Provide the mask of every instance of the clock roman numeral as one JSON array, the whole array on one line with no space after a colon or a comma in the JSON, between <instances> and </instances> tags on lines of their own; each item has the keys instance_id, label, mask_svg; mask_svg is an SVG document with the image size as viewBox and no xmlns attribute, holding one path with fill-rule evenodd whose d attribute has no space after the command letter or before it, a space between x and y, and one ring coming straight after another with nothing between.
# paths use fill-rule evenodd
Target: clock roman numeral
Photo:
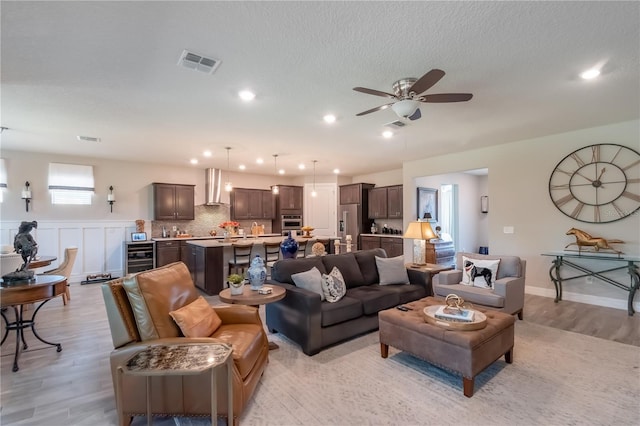
<instances>
[{"instance_id":1,"label":"clock roman numeral","mask_svg":"<svg viewBox=\"0 0 640 426\"><path fill-rule=\"evenodd\" d=\"M619 217L624 217L624 212L615 202L611 202L612 205L616 211L618 213Z\"/></svg>"},{"instance_id":2,"label":"clock roman numeral","mask_svg":"<svg viewBox=\"0 0 640 426\"><path fill-rule=\"evenodd\" d=\"M576 153L572 153L571 156L581 168L582 167L586 164L582 161L582 160Z\"/></svg>"},{"instance_id":3,"label":"clock roman numeral","mask_svg":"<svg viewBox=\"0 0 640 426\"><path fill-rule=\"evenodd\" d=\"M556 205L559 207L574 199L573 195L571 194L569 194L557 200L556 201Z\"/></svg>"},{"instance_id":4,"label":"clock roman numeral","mask_svg":"<svg viewBox=\"0 0 640 426\"><path fill-rule=\"evenodd\" d=\"M632 193L628 191L625 191L620 195L635 201L640 202L640 195Z\"/></svg>"},{"instance_id":5,"label":"clock roman numeral","mask_svg":"<svg viewBox=\"0 0 640 426\"><path fill-rule=\"evenodd\" d=\"M554 190L570 189L569 188L569 183L565 183L567 184L553 185L551 185L551 189Z\"/></svg>"},{"instance_id":6,"label":"clock roman numeral","mask_svg":"<svg viewBox=\"0 0 640 426\"><path fill-rule=\"evenodd\" d=\"M631 168L638 164L640 164L640 159L623 168L622 170L626 171Z\"/></svg>"},{"instance_id":7,"label":"clock roman numeral","mask_svg":"<svg viewBox=\"0 0 640 426\"><path fill-rule=\"evenodd\" d=\"M584 203L579 202L571 214L571 217L576 218L577 218L585 205Z\"/></svg>"},{"instance_id":8,"label":"clock roman numeral","mask_svg":"<svg viewBox=\"0 0 640 426\"><path fill-rule=\"evenodd\" d=\"M630 183L640 183L640 178L631 178L633 179L628 179L627 182Z\"/></svg>"},{"instance_id":9,"label":"clock roman numeral","mask_svg":"<svg viewBox=\"0 0 640 426\"><path fill-rule=\"evenodd\" d=\"M601 220L600 215L600 211L599 206L595 205L594 208L594 222L600 222Z\"/></svg>"},{"instance_id":10,"label":"clock roman numeral","mask_svg":"<svg viewBox=\"0 0 640 426\"><path fill-rule=\"evenodd\" d=\"M561 168L557 168L556 171L560 172L567 175L571 177L576 172L574 171L568 171L570 172L560 169Z\"/></svg>"},{"instance_id":11,"label":"clock roman numeral","mask_svg":"<svg viewBox=\"0 0 640 426\"><path fill-rule=\"evenodd\" d=\"M600 145L596 145L592 146L592 162L599 162L600 160Z\"/></svg>"}]
</instances>

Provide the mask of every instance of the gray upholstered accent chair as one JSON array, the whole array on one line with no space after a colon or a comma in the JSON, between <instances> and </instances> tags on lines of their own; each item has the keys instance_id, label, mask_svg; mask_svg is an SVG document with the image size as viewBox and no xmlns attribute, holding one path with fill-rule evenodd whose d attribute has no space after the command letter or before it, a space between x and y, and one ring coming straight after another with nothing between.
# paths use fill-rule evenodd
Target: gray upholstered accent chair
<instances>
[{"instance_id":1,"label":"gray upholstered accent chair","mask_svg":"<svg viewBox=\"0 0 640 426\"><path fill-rule=\"evenodd\" d=\"M456 256L457 269L441 272L432 278L434 296L443 298L452 293L458 295L471 304L501 311L511 314L517 314L519 319L523 319L524 294L525 284L526 261L516 256L509 256L483 255L472 253L458 252ZM463 256L471 259L488 260L500 259L496 276L493 281L493 288L485 288L466 285L462 283Z\"/></svg>"}]
</instances>

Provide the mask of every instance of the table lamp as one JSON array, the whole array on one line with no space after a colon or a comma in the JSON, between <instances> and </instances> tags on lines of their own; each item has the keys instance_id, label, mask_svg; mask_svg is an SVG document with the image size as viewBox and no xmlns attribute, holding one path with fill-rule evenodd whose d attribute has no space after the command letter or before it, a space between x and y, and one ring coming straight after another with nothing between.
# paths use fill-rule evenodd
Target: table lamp
<instances>
[{"instance_id":1,"label":"table lamp","mask_svg":"<svg viewBox=\"0 0 640 426\"><path fill-rule=\"evenodd\" d=\"M419 222L410 222L403 236L405 238L409 238L414 239L413 256L413 264L416 266L425 265L425 240L436 238L436 236L429 222Z\"/></svg>"}]
</instances>

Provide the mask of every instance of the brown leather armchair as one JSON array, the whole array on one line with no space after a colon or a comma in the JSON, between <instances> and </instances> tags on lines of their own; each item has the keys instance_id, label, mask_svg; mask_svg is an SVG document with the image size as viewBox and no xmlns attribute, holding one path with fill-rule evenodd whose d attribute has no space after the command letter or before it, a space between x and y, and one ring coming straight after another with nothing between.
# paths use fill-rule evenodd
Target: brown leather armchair
<instances>
[{"instance_id":1,"label":"brown leather armchair","mask_svg":"<svg viewBox=\"0 0 640 426\"><path fill-rule=\"evenodd\" d=\"M191 303L199 297L186 265L180 261L171 264L103 284L102 289L114 346L110 359L114 391L117 392L116 379L117 367L123 364L139 350L149 345L213 342L229 343L233 349L233 407L235 424L255 389L268 361L268 340L256 308L236 305L212 307L223 322L210 337L192 338L184 337L169 313ZM199 375L177 376L153 376L152 381L151 411L156 415L210 416L210 375L205 373ZM124 376L122 384L123 418L120 424L128 424L134 415L146 415L146 382L143 376ZM226 370L217 375L218 415L226 417L227 411ZM131 291L132 285L139 290L138 295Z\"/></svg>"}]
</instances>

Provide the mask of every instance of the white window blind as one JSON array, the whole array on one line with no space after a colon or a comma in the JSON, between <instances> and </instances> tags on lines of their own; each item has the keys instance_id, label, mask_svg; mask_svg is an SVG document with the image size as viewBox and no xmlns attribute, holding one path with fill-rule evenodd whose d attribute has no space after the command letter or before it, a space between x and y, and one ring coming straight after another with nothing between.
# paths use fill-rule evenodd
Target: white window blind
<instances>
[{"instance_id":1,"label":"white window blind","mask_svg":"<svg viewBox=\"0 0 640 426\"><path fill-rule=\"evenodd\" d=\"M91 166L55 163L49 163L49 187L52 204L75 204L86 205L91 204L94 187L93 167Z\"/></svg>"}]
</instances>

